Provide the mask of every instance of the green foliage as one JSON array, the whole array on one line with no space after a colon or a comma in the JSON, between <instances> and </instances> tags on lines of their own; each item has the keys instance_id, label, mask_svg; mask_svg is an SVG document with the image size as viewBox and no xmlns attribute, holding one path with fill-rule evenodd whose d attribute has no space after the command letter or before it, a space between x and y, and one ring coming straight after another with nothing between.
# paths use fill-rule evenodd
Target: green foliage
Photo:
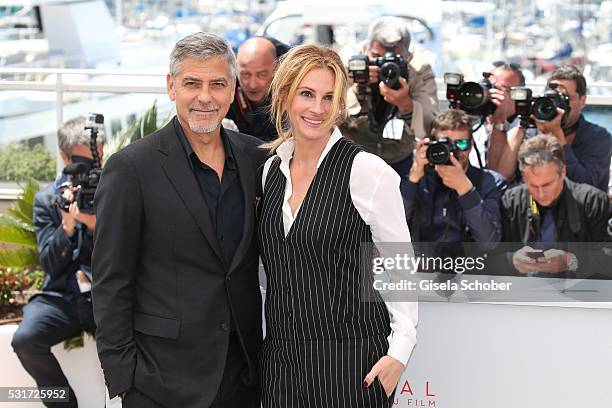
<instances>
[{"instance_id":1,"label":"green foliage","mask_svg":"<svg viewBox=\"0 0 612 408\"><path fill-rule=\"evenodd\" d=\"M22 181L30 179L47 180L54 180L56 171L56 162L50 152L48 152L44 146L39 144L31 148L23 144L12 144L0 148L0 180L7 181Z\"/></svg>"},{"instance_id":2,"label":"green foliage","mask_svg":"<svg viewBox=\"0 0 612 408\"><path fill-rule=\"evenodd\" d=\"M40 189L39 183L31 179L23 189L21 196L7 209L8 215L0 214L0 267L9 268L18 268L32 270L40 270L40 265L36 238L33 223L33 206L35 193Z\"/></svg>"},{"instance_id":3,"label":"green foliage","mask_svg":"<svg viewBox=\"0 0 612 408\"><path fill-rule=\"evenodd\" d=\"M157 130L157 106L155 101L151 107L145 111L143 115L139 117L129 126L116 135L113 139L106 143L104 148L106 157L110 157L114 153L118 151L139 139L143 138Z\"/></svg>"}]
</instances>

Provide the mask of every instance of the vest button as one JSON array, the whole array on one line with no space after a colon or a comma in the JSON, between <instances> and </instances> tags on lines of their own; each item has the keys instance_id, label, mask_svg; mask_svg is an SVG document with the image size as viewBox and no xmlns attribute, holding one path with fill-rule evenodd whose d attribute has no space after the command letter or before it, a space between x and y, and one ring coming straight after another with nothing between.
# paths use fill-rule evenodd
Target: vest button
<instances>
[{"instance_id":1,"label":"vest button","mask_svg":"<svg viewBox=\"0 0 612 408\"><path fill-rule=\"evenodd\" d=\"M228 324L224 322L225 323L221 323L220 327L222 331L228 332L227 331L229 330L229 326Z\"/></svg>"},{"instance_id":2,"label":"vest button","mask_svg":"<svg viewBox=\"0 0 612 408\"><path fill-rule=\"evenodd\" d=\"M290 293L291 291L291 289L288 285L286 288L286 293Z\"/></svg>"}]
</instances>

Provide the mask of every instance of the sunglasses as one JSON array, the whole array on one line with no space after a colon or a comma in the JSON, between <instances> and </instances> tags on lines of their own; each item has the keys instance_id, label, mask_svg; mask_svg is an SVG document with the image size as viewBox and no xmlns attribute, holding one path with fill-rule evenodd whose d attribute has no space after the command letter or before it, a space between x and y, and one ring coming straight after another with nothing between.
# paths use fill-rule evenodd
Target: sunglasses
<instances>
[{"instance_id":1,"label":"sunglasses","mask_svg":"<svg viewBox=\"0 0 612 408\"><path fill-rule=\"evenodd\" d=\"M439 135L433 139L437 140L444 139L448 140L448 142L455 146L455 148L459 151L467 151L470 147L470 138L452 140L451 138L445 135Z\"/></svg>"},{"instance_id":2,"label":"sunglasses","mask_svg":"<svg viewBox=\"0 0 612 408\"><path fill-rule=\"evenodd\" d=\"M523 154L519 155L519 161L524 165L530 165L532 161L531 159L536 156L543 161L547 163L551 162L555 159L562 161L562 159L560 156L560 152L556 151L544 150L536 150L532 151L529 151Z\"/></svg>"}]
</instances>

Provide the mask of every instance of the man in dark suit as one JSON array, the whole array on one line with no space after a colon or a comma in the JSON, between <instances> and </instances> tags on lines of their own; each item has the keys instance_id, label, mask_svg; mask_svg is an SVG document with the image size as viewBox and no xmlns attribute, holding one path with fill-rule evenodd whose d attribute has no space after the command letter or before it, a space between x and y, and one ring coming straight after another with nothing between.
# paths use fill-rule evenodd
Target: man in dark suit
<instances>
[{"instance_id":1,"label":"man in dark suit","mask_svg":"<svg viewBox=\"0 0 612 408\"><path fill-rule=\"evenodd\" d=\"M66 387L69 391L69 401L49 403L54 407L77 407L76 397L51 349L53 345L76 336L84 329L93 335L95 330L90 293L92 242L96 221L95 215L81 212L74 199L73 189L65 187L69 177L61 173L54 183L37 193L34 200L34 225L40 256L40 262L45 274L41 293L33 297L24 308L24 317L12 340L12 347L26 370L34 379L38 387ZM67 122L57 131L61 157L65 165L80 163L88 168L92 165L93 155L89 146L90 134L85 128L85 117L78 117ZM55 203L62 192L71 204L63 210ZM98 144L97 155L102 159L102 144ZM103 143L103 135L99 135L98 142Z\"/></svg>"},{"instance_id":2,"label":"man in dark suit","mask_svg":"<svg viewBox=\"0 0 612 408\"><path fill-rule=\"evenodd\" d=\"M95 198L98 221L93 258L93 297L98 351L111 397L121 395L124 407L259 407L258 367L257 356L261 342L261 300L258 281L258 253L254 239L256 169L266 155L255 138L223 129L221 123L234 96L236 72L235 57L228 43L217 35L197 33L185 37L176 44L170 56L170 72L167 77L168 95L176 104L177 115L162 129L114 154L105 166Z\"/></svg>"}]
</instances>

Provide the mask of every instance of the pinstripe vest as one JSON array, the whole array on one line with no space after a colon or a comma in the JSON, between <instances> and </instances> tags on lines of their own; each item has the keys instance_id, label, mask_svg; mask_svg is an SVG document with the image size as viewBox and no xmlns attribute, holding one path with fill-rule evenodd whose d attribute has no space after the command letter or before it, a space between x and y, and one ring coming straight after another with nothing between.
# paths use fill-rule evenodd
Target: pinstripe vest
<instances>
[{"instance_id":1,"label":"pinstripe vest","mask_svg":"<svg viewBox=\"0 0 612 408\"><path fill-rule=\"evenodd\" d=\"M341 138L331 149L320 165L294 222L285 239L283 227L282 209L286 180L280 169L280 158L275 158L269 169L265 185L260 222L258 231L262 257L267 276L266 317L267 338L283 340L316 340L329 339L387 337L390 331L388 311L376 292L376 302L363 302L362 288L371 288L372 276L370 262L360 264L360 259L371 259L371 251L360 252L361 243L372 243L370 228L363 220L352 203L349 186L351 168L354 158L361 150L356 144ZM360 268L365 266L365 272L360 274Z\"/></svg>"}]
</instances>

